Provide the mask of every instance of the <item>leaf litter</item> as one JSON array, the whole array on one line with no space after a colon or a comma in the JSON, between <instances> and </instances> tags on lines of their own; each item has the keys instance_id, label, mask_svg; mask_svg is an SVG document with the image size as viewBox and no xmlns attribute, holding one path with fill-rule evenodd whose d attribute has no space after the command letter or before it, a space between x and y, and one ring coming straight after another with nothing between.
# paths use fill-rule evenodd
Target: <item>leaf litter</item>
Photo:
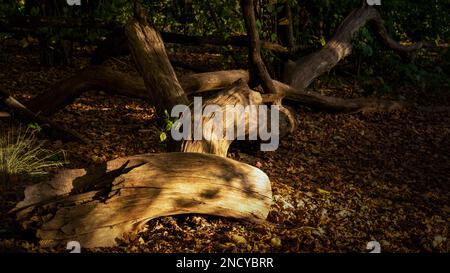
<instances>
[{"instance_id":1,"label":"leaf litter","mask_svg":"<svg viewBox=\"0 0 450 273\"><path fill-rule=\"evenodd\" d=\"M427 111L412 106L402 113L341 115L311 112L307 109L297 108L296 115L299 126L295 133L282 139L278 151L264 153L257 150L257 145L246 142L234 143L230 150L229 157L258 167L268 174L272 183L274 200L267 221L276 225L256 225L221 217L193 215L160 218L149 221L144 230L136 234L126 234L117 247L90 249L94 252L267 252L365 252L367 243L374 240L379 241L383 252L450 252L449 228L450 216L449 189L450 159L450 117L447 105L443 111ZM79 132L94 141L89 145L48 140L48 149L65 149L71 167L84 167L91 164L97 164L119 157L143 153L166 152L159 139L160 134L152 106L142 101L116 96L108 96L99 90L86 93L65 109L54 115L56 121ZM7 64L15 69L0 72L2 86L25 102L61 79L74 74L79 66L85 65L86 60L78 59L73 67L62 69L41 67L35 54L15 52L14 62ZM63 248L44 249L39 247L34 236L22 231L12 216L5 213L23 198L23 189L27 185L38 181L23 181L0 191L0 251L20 251L43 252L67 251ZM107 63L114 68L121 69L120 63L130 63L130 59L122 58L119 63L112 60ZM414 88L404 88L404 92L415 93ZM345 92L351 92L352 86L344 88ZM334 91L334 95L349 96ZM441 101L449 102L448 96Z\"/></svg>"}]
</instances>

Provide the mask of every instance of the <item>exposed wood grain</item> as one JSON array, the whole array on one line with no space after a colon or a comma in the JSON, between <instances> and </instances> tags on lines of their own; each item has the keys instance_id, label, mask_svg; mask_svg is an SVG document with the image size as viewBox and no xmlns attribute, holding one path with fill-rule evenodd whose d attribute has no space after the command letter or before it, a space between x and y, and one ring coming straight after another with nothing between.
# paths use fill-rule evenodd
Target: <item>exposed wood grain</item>
<instances>
[{"instance_id":1,"label":"exposed wood grain","mask_svg":"<svg viewBox=\"0 0 450 273\"><path fill-rule=\"evenodd\" d=\"M158 114L164 115L164 111L169 111L174 106L178 104L188 105L189 102L184 91L179 82L165 50L164 44L157 30L152 26L148 24L139 22L135 19L126 24L125 31L131 52L137 67L144 80L147 92L146 93L155 106Z\"/></svg>"},{"instance_id":2,"label":"exposed wood grain","mask_svg":"<svg viewBox=\"0 0 450 273\"><path fill-rule=\"evenodd\" d=\"M262 104L262 98L260 93L251 90L243 80L239 80L233 84L226 90L215 95L214 97L203 102L203 110L209 105L216 105L220 107L223 117L222 123L217 123L213 114L202 118L202 123L206 124L209 122L215 124L207 130L203 127L203 135L214 135L214 130L221 130L223 127L223 135L226 134L225 129L232 128L237 133L236 124L245 124L245 135L248 135L251 122L256 129L258 121L250 118L248 113L240 117L235 116L235 119L226 119L226 114L230 115L233 113L227 113L227 107L240 105L244 107L251 105L258 105ZM209 153L225 157L227 156L228 149L233 141L224 139L220 140L206 140L208 139L196 140L184 140L181 147L181 151L188 152ZM236 139L239 135L235 135ZM192 135L194 132L192 129Z\"/></svg>"},{"instance_id":3,"label":"exposed wood grain","mask_svg":"<svg viewBox=\"0 0 450 273\"><path fill-rule=\"evenodd\" d=\"M63 171L51 181L29 187L25 193L25 200L17 205L15 210L21 222L27 227L35 226L38 218L37 237L45 244L65 243L70 240L79 241L83 247L92 247L113 246L123 233L136 231L149 220L161 216L191 213L205 214L246 219L257 219L264 220L268 214L272 198L270 181L265 173L255 167L229 159L212 155L193 153L168 153L166 154L147 154L118 159L108 162L106 166L88 170L73 170ZM122 166L129 161L123 173L113 178L107 191L94 191L74 193L77 182L84 178L94 181L93 177L113 172Z\"/></svg>"}]
</instances>

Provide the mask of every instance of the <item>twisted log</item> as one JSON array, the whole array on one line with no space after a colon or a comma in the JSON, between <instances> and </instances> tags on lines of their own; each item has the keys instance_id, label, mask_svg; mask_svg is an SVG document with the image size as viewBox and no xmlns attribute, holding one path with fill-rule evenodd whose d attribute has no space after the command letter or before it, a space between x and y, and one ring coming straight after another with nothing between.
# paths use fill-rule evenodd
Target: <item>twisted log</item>
<instances>
[{"instance_id":1,"label":"twisted log","mask_svg":"<svg viewBox=\"0 0 450 273\"><path fill-rule=\"evenodd\" d=\"M229 159L212 155L196 153L169 153L165 154L146 154L117 159L109 162L104 166L87 169L62 170L53 180L28 187L25 192L25 199L17 205L13 211L25 228L37 229L37 236L42 246L53 246L60 243L65 244L69 241L79 241L84 248L115 246L124 233L137 232L150 220L162 216L193 213L245 219L249 221L263 221L268 215L272 199L270 180L265 173L255 167Z\"/></svg>"}]
</instances>

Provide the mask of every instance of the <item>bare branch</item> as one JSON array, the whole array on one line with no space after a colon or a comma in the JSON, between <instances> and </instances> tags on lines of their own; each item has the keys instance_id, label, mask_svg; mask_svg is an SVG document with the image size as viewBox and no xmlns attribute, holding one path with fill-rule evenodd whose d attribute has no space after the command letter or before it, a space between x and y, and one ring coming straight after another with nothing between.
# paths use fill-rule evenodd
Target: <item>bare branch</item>
<instances>
[{"instance_id":1,"label":"bare branch","mask_svg":"<svg viewBox=\"0 0 450 273\"><path fill-rule=\"evenodd\" d=\"M261 45L257 28L256 24L256 20L254 11L253 0L241 0L241 5L242 9L248 37L249 41L249 54L251 65L251 82L256 83L260 81L263 88L266 93L276 94L277 92L271 80L271 78L267 69L263 62L261 55ZM256 75L258 79L254 79Z\"/></svg>"}]
</instances>

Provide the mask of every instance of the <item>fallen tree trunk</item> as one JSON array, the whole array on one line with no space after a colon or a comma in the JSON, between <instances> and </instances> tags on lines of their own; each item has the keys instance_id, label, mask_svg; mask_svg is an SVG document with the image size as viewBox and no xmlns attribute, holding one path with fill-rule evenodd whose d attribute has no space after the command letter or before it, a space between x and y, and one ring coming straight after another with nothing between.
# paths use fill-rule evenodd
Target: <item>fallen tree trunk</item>
<instances>
[{"instance_id":1,"label":"fallen tree trunk","mask_svg":"<svg viewBox=\"0 0 450 273\"><path fill-rule=\"evenodd\" d=\"M41 111L42 114L48 116L63 108L75 100L83 92L94 89L102 90L114 94L123 95L129 97L149 100L146 94L146 89L142 78L113 70L103 66L93 66L66 80L64 80L55 85L49 90L39 95L30 102L28 107L34 111ZM308 107L314 110L322 110L341 113L365 112L388 111L401 108L402 104L398 102L371 98L344 99L336 97L325 96L313 91L299 91L286 84L273 80L275 88L286 95L285 100L291 101L296 104ZM249 78L248 72L244 70L229 70L203 73L188 75L180 78L180 83L182 87L188 95L198 95L202 93L226 88L239 79L248 82ZM263 102L269 102L264 98L267 96L263 96ZM46 108L41 109L45 102Z\"/></svg>"},{"instance_id":2,"label":"fallen tree trunk","mask_svg":"<svg viewBox=\"0 0 450 273\"><path fill-rule=\"evenodd\" d=\"M320 110L339 113L355 113L362 112L366 113L373 112L389 112L404 109L404 104L397 101L385 100L374 98L362 98L346 99L335 97L321 95L320 93L309 91L299 91L288 85L274 80L275 87L286 94L286 99L291 101L308 107L315 110Z\"/></svg>"},{"instance_id":3,"label":"fallen tree trunk","mask_svg":"<svg viewBox=\"0 0 450 273\"><path fill-rule=\"evenodd\" d=\"M84 143L89 143L89 141L78 133L70 129L64 127L58 124L43 116L41 116L39 112L34 112L29 109L20 102L15 98L4 91L5 90L0 89L0 101L8 108L9 112L13 114L14 117L28 124L37 123L41 127L42 131L46 134L51 138L56 139L71 141L80 141Z\"/></svg>"},{"instance_id":4,"label":"fallen tree trunk","mask_svg":"<svg viewBox=\"0 0 450 273\"><path fill-rule=\"evenodd\" d=\"M67 79L61 81L52 86L48 91L37 96L27 104L28 108L35 112L39 112L46 117L53 114L59 110L70 104L84 92L91 90L101 90L111 94L124 95L124 96L148 100L148 95L143 82L142 78L130 76L124 73L118 72L105 67L95 66L91 66L82 70L75 75Z\"/></svg>"},{"instance_id":5,"label":"fallen tree trunk","mask_svg":"<svg viewBox=\"0 0 450 273\"><path fill-rule=\"evenodd\" d=\"M28 187L25 192L25 199L17 205L13 211L25 228L37 227L37 236L44 247L74 240L80 242L83 248L116 246L116 239L121 238L124 233L139 231L144 224L151 219L163 216L190 213L205 214L251 220L264 220L268 215L272 197L270 181L265 173L258 169L243 163L217 156L195 153L169 153L167 154L148 154L116 159L99 168L89 169L66 170L59 173L53 180Z\"/></svg>"},{"instance_id":6,"label":"fallen tree trunk","mask_svg":"<svg viewBox=\"0 0 450 273\"><path fill-rule=\"evenodd\" d=\"M150 101L143 79L140 77L113 70L104 66L97 66L93 65L82 70L72 77L63 80L55 84L48 90L38 95L30 101L27 105L29 109L35 112L40 112L42 115L49 116L70 104L84 92L92 90L101 90L110 94L121 95L128 97L141 99ZM249 76L247 71L240 70L210 72L188 75L180 78L180 84L184 91L188 94L198 93L222 89L227 87L237 80L242 79L247 82ZM41 106L46 105L45 110Z\"/></svg>"}]
</instances>

